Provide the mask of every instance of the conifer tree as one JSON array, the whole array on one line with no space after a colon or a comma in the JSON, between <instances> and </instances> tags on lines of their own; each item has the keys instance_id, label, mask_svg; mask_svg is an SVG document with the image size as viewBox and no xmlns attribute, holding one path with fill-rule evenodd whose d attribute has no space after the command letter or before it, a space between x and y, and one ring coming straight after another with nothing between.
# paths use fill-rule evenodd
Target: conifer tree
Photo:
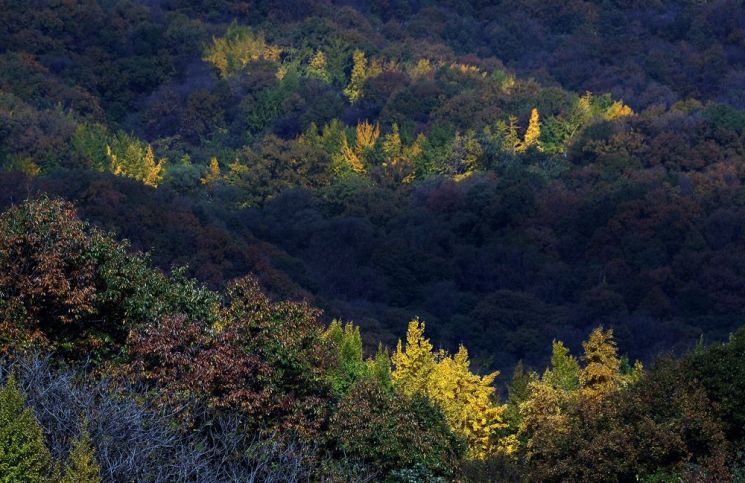
<instances>
[{"instance_id":1,"label":"conifer tree","mask_svg":"<svg viewBox=\"0 0 745 483\"><path fill-rule=\"evenodd\" d=\"M213 183L220 178L221 174L219 163L216 157L213 157L210 162L210 164L207 172L200 180L202 184L208 185Z\"/></svg>"},{"instance_id":2,"label":"conifer tree","mask_svg":"<svg viewBox=\"0 0 745 483\"><path fill-rule=\"evenodd\" d=\"M522 360L519 360L513 371L513 375L510 383L507 388L508 394L506 408L504 417L509 429L509 433L513 434L517 432L521 418L520 413L520 405L530 397L530 384L534 379L531 373L525 371Z\"/></svg>"},{"instance_id":3,"label":"conifer tree","mask_svg":"<svg viewBox=\"0 0 745 483\"><path fill-rule=\"evenodd\" d=\"M467 440L469 457L480 459L497 452L510 453L514 448L514 438L499 439L498 432L507 426L503 419L505 406L494 403L494 391L493 382L499 372L480 376L471 372L467 350L462 345L453 357L442 351L434 354L432 344L424 336L424 324L415 319L409 323L405 347L399 339L396 351L392 358L394 369L392 376L394 384L408 397L419 395L426 396L441 408L451 428Z\"/></svg>"},{"instance_id":4,"label":"conifer tree","mask_svg":"<svg viewBox=\"0 0 745 483\"><path fill-rule=\"evenodd\" d=\"M463 434L468 444L468 455L473 458L481 459L498 451L511 452L512 448L496 438L496 432L507 426L503 421L504 406L495 405L492 401L495 389L492 385L499 372L493 372L482 377L470 372L470 364L467 350L461 345L456 355L442 357L431 375L427 390L427 394L443 411L450 425L456 433Z\"/></svg>"},{"instance_id":5,"label":"conifer tree","mask_svg":"<svg viewBox=\"0 0 745 483\"><path fill-rule=\"evenodd\" d=\"M580 368L577 359L573 356L569 354L569 349L560 341L553 340L552 346L551 367L544 375L543 379L548 383L559 389L567 391L573 391L579 388L579 376Z\"/></svg>"},{"instance_id":6,"label":"conifer tree","mask_svg":"<svg viewBox=\"0 0 745 483\"><path fill-rule=\"evenodd\" d=\"M309 77L320 80L326 83L330 83L331 77L327 69L327 58L323 51L318 50L314 55L309 62L307 71Z\"/></svg>"},{"instance_id":7,"label":"conifer tree","mask_svg":"<svg viewBox=\"0 0 745 483\"><path fill-rule=\"evenodd\" d=\"M149 186L156 187L160 184L163 175L162 173L165 162L164 158L155 163L153 150L151 145L148 145L146 149L145 156L143 162L143 172L141 180L145 184Z\"/></svg>"},{"instance_id":8,"label":"conifer tree","mask_svg":"<svg viewBox=\"0 0 745 483\"><path fill-rule=\"evenodd\" d=\"M64 474L59 483L101 483L101 468L96 460L95 451L91 443L90 435L84 424L80 436L73 443L69 456L64 468Z\"/></svg>"},{"instance_id":9,"label":"conifer tree","mask_svg":"<svg viewBox=\"0 0 745 483\"><path fill-rule=\"evenodd\" d=\"M12 374L6 382L5 386L0 390L0 481L9 483L14 482L40 483L46 481L52 467L52 461L51 456L44 442L43 432L31 408L25 408L25 399L17 386L15 378Z\"/></svg>"},{"instance_id":10,"label":"conifer tree","mask_svg":"<svg viewBox=\"0 0 745 483\"><path fill-rule=\"evenodd\" d=\"M424 337L425 323L415 319L409 322L406 338L406 343L405 347L399 339L396 350L392 357L393 370L392 377L393 382L398 385L408 397L418 393L425 394L429 379L435 368L436 363L431 342Z\"/></svg>"},{"instance_id":11,"label":"conifer tree","mask_svg":"<svg viewBox=\"0 0 745 483\"><path fill-rule=\"evenodd\" d=\"M541 131L539 114L537 109L533 107L529 123L522 142L519 146L518 151L526 151L528 148L533 147L540 151L542 148L540 142Z\"/></svg>"},{"instance_id":12,"label":"conifer tree","mask_svg":"<svg viewBox=\"0 0 745 483\"><path fill-rule=\"evenodd\" d=\"M365 166L356 151L350 147L346 134L343 133L340 156L345 168L357 174L364 174L366 171Z\"/></svg>"},{"instance_id":13,"label":"conifer tree","mask_svg":"<svg viewBox=\"0 0 745 483\"><path fill-rule=\"evenodd\" d=\"M357 102L363 96L363 85L368 76L368 69L367 60L364 52L358 49L353 52L353 65L350 82L344 90L345 95L348 97L351 103Z\"/></svg>"},{"instance_id":14,"label":"conifer tree","mask_svg":"<svg viewBox=\"0 0 745 483\"><path fill-rule=\"evenodd\" d=\"M384 388L389 389L392 387L391 362L391 358L387 348L383 348L382 343L379 343L375 356L367 361L368 371L372 377L378 381Z\"/></svg>"},{"instance_id":15,"label":"conifer tree","mask_svg":"<svg viewBox=\"0 0 745 483\"><path fill-rule=\"evenodd\" d=\"M378 140L380 135L380 127L379 123L373 124L367 121L362 121L357 124L355 132L356 133L355 140L355 151L358 156L362 156L367 152L375 149Z\"/></svg>"},{"instance_id":16,"label":"conifer tree","mask_svg":"<svg viewBox=\"0 0 745 483\"><path fill-rule=\"evenodd\" d=\"M620 380L620 361L617 355L617 350L611 329L604 331L601 326L593 330L587 341L583 342L584 354L582 358L586 366L580 372L579 379L583 396L592 399L602 397L618 388Z\"/></svg>"}]
</instances>

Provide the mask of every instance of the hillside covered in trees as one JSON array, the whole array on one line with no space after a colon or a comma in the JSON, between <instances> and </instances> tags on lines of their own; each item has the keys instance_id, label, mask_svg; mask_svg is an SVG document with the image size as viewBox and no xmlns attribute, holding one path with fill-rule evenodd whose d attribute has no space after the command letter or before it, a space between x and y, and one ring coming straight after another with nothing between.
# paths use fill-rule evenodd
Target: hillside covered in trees
<instances>
[{"instance_id":1,"label":"hillside covered in trees","mask_svg":"<svg viewBox=\"0 0 745 483\"><path fill-rule=\"evenodd\" d=\"M735 0L689 1L535 0L405 1L155 0L0 0L0 246L0 479L36 481L628 481L730 481L745 477L743 435L745 276L745 5Z\"/></svg>"}]
</instances>

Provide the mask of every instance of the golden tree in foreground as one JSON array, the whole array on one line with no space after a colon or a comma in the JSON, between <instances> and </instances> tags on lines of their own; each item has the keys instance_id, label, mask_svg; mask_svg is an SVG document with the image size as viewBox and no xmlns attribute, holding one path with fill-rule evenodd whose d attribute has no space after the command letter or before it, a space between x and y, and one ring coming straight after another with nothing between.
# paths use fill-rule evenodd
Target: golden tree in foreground
<instances>
[{"instance_id":1,"label":"golden tree in foreground","mask_svg":"<svg viewBox=\"0 0 745 483\"><path fill-rule=\"evenodd\" d=\"M502 417L506 407L495 402L495 390L492 384L499 372L481 376L471 372L467 350L462 345L454 356L442 351L435 353L429 340L424 337L424 324L415 319L409 323L405 347L400 340L392 359L394 369L392 376L394 383L405 395L424 394L441 408L452 430L463 437L468 445L468 457L481 459L498 452L512 452L512 439L499 440L495 433L500 429L506 427Z\"/></svg>"}]
</instances>

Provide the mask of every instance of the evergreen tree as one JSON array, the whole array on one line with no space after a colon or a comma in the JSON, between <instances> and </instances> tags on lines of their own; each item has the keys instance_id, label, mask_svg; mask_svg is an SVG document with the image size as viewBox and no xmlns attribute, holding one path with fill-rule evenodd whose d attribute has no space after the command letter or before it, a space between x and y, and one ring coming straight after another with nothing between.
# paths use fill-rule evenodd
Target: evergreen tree
<instances>
[{"instance_id":1,"label":"evergreen tree","mask_svg":"<svg viewBox=\"0 0 745 483\"><path fill-rule=\"evenodd\" d=\"M565 347L561 341L554 340L552 344L551 369L545 372L543 379L548 383L559 389L567 391L573 391L579 388L579 376L580 368L577 359L569 354L569 349Z\"/></svg>"},{"instance_id":2,"label":"evergreen tree","mask_svg":"<svg viewBox=\"0 0 745 483\"><path fill-rule=\"evenodd\" d=\"M335 391L340 394L346 392L350 385L368 373L368 366L363 359L363 352L361 335L359 326L348 323L343 326L338 320L333 320L323 336L336 356L336 368L330 373L331 384Z\"/></svg>"},{"instance_id":3,"label":"evergreen tree","mask_svg":"<svg viewBox=\"0 0 745 483\"><path fill-rule=\"evenodd\" d=\"M7 483L13 483L20 482L25 483L46 482L52 468L52 461L51 456L44 442L43 432L31 408L25 408L25 399L17 386L15 378L12 374L6 382L5 386L0 390L0 482Z\"/></svg>"},{"instance_id":4,"label":"evergreen tree","mask_svg":"<svg viewBox=\"0 0 745 483\"><path fill-rule=\"evenodd\" d=\"M392 388L393 382L392 382L390 353L387 348L383 348L382 343L379 343L375 356L367 361L368 371L372 377L378 381L384 388L388 389Z\"/></svg>"},{"instance_id":5,"label":"evergreen tree","mask_svg":"<svg viewBox=\"0 0 745 483\"><path fill-rule=\"evenodd\" d=\"M64 468L64 474L60 481L62 483L99 483L102 481L100 476L101 470L95 456L95 451L91 443L90 435L84 424L80 436L73 443L69 456Z\"/></svg>"},{"instance_id":6,"label":"evergreen tree","mask_svg":"<svg viewBox=\"0 0 745 483\"><path fill-rule=\"evenodd\" d=\"M512 434L517 433L520 421L520 405L530 397L530 383L535 379L531 374L525 371L522 360L520 360L513 370L513 375L510 383L507 388L508 396L504 418L508 426L507 433Z\"/></svg>"}]
</instances>

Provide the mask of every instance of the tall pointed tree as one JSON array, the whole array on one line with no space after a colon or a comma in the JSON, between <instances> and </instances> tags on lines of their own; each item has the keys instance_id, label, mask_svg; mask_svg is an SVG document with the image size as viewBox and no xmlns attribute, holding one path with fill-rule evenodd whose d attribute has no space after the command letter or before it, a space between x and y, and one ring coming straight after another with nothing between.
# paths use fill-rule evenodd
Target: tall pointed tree
<instances>
[{"instance_id":1,"label":"tall pointed tree","mask_svg":"<svg viewBox=\"0 0 745 483\"><path fill-rule=\"evenodd\" d=\"M358 49L353 52L353 65L350 82L344 90L345 95L348 97L351 103L357 102L363 96L363 86L368 76L368 64L364 52Z\"/></svg>"},{"instance_id":2,"label":"tall pointed tree","mask_svg":"<svg viewBox=\"0 0 745 483\"><path fill-rule=\"evenodd\" d=\"M588 398L599 398L617 389L619 385L621 377L620 369L621 363L617 355L617 350L613 335L612 328L604 331L601 326L593 330L587 341L583 342L584 354L582 358L585 364L579 375L582 395Z\"/></svg>"},{"instance_id":3,"label":"tall pointed tree","mask_svg":"<svg viewBox=\"0 0 745 483\"><path fill-rule=\"evenodd\" d=\"M541 129L540 126L540 117L537 109L533 108L531 112L529 123L522 142L519 147L518 151L526 151L527 149L532 147L540 151L542 148L540 142Z\"/></svg>"},{"instance_id":4,"label":"tall pointed tree","mask_svg":"<svg viewBox=\"0 0 745 483\"><path fill-rule=\"evenodd\" d=\"M557 388L567 391L573 391L579 388L579 378L580 368L577 359L569 353L569 349L564 346L563 342L554 340L552 346L551 367L544 375L543 379L550 384Z\"/></svg>"},{"instance_id":5,"label":"tall pointed tree","mask_svg":"<svg viewBox=\"0 0 745 483\"><path fill-rule=\"evenodd\" d=\"M40 483L48 481L52 464L51 456L44 442L43 431L36 418L32 409L25 407L25 398L18 388L15 378L12 374L0 392L0 482L15 482Z\"/></svg>"},{"instance_id":6,"label":"tall pointed tree","mask_svg":"<svg viewBox=\"0 0 745 483\"><path fill-rule=\"evenodd\" d=\"M417 319L413 319L408 326L406 340L407 345L403 346L401 340L398 341L396 352L392 355L392 361L394 368L392 375L393 382L398 385L408 397L418 393L425 394L430 376L434 370L436 363L431 342L424 336L425 324Z\"/></svg>"},{"instance_id":7,"label":"tall pointed tree","mask_svg":"<svg viewBox=\"0 0 745 483\"><path fill-rule=\"evenodd\" d=\"M102 480L100 475L101 471L100 467L96 459L95 451L91 443L90 435L87 429L84 425L80 435L73 443L69 456L64 468L64 476L61 478L60 483L100 483Z\"/></svg>"}]
</instances>

